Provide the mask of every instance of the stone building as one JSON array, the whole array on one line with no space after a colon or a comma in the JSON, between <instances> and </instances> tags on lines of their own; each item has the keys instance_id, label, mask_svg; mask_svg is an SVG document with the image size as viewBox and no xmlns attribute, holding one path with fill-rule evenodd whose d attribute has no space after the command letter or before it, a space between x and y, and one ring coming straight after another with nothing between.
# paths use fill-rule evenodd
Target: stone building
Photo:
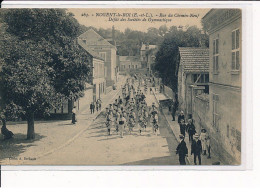
<instances>
[{"instance_id":1,"label":"stone building","mask_svg":"<svg viewBox=\"0 0 260 194\"><path fill-rule=\"evenodd\" d=\"M117 60L116 53L116 48L115 41L105 39L92 29L90 29L78 37L78 43L81 45L85 45L90 49L94 51L99 54L100 57L104 60L105 66L105 74L106 82L107 86L111 86L116 82L117 78L117 71L116 58Z\"/></svg>"},{"instance_id":2,"label":"stone building","mask_svg":"<svg viewBox=\"0 0 260 194\"><path fill-rule=\"evenodd\" d=\"M209 92L209 48L193 47L179 47L179 58L178 81L178 91L179 109L184 111L186 118L192 118L194 110L193 109L194 97L200 93L204 93L208 94Z\"/></svg>"},{"instance_id":3,"label":"stone building","mask_svg":"<svg viewBox=\"0 0 260 194\"><path fill-rule=\"evenodd\" d=\"M119 71L122 72L128 72L128 71L140 69L142 67L141 64L140 57L138 56L119 56Z\"/></svg>"},{"instance_id":4,"label":"stone building","mask_svg":"<svg viewBox=\"0 0 260 194\"><path fill-rule=\"evenodd\" d=\"M241 156L241 78L242 73L241 62L241 33L242 31L241 26L242 22L241 17L241 9L212 9L203 17L202 21L209 34L210 67L209 71L210 73L209 109L208 124L210 128L211 139L214 151L217 154L228 164L240 164Z\"/></svg>"}]
</instances>

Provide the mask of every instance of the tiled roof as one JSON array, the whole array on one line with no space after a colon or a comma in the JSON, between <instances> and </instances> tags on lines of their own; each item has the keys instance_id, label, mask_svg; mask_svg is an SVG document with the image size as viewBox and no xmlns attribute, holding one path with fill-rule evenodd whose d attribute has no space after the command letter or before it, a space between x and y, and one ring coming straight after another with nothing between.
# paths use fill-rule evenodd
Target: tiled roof
<instances>
[{"instance_id":1,"label":"tiled roof","mask_svg":"<svg viewBox=\"0 0 260 194\"><path fill-rule=\"evenodd\" d=\"M138 56L119 56L119 61L129 61L136 62L140 61L140 57Z\"/></svg>"},{"instance_id":2,"label":"tiled roof","mask_svg":"<svg viewBox=\"0 0 260 194\"><path fill-rule=\"evenodd\" d=\"M180 65L184 66L183 67L184 72L209 72L209 50L208 48L192 47L179 47L180 57Z\"/></svg>"},{"instance_id":3,"label":"tiled roof","mask_svg":"<svg viewBox=\"0 0 260 194\"><path fill-rule=\"evenodd\" d=\"M105 39L97 33L97 32L92 29L91 29L82 34L78 37L79 39L86 40L86 44L89 45L96 45L107 46L116 47L110 43Z\"/></svg>"}]
</instances>

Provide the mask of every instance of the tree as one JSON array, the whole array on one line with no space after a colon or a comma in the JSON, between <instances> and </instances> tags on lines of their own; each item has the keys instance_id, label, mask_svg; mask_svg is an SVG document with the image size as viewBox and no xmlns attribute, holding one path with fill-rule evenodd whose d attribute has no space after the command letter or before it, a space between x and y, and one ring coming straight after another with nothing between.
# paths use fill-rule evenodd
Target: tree
<instances>
[{"instance_id":1,"label":"tree","mask_svg":"<svg viewBox=\"0 0 260 194\"><path fill-rule=\"evenodd\" d=\"M80 26L73 16L64 10L48 9L14 9L8 11L1 16L3 23L1 33L2 37L0 47L0 59L4 61L1 72L1 78L0 82L1 88L1 98L4 103L2 112L6 115L10 107L19 108L20 112L25 116L28 124L27 139L34 139L35 135L34 128L34 115L38 113L41 114L48 114L50 110L56 107L61 103L62 99L68 99L72 98L75 100L82 96L85 88L85 83L89 77L89 57L84 50L77 45L75 39L80 34Z\"/></svg>"},{"instance_id":2,"label":"tree","mask_svg":"<svg viewBox=\"0 0 260 194\"><path fill-rule=\"evenodd\" d=\"M156 55L156 57L154 69L162 79L163 83L168 86L175 92L177 92L178 88L178 79L177 74L178 76L179 54L179 47L199 47L201 46L202 36L205 40L209 37L204 34L202 35L200 30L197 27L193 26L189 27L186 31L178 30L176 26L171 26L168 33L164 35L164 38L162 43Z\"/></svg>"}]
</instances>

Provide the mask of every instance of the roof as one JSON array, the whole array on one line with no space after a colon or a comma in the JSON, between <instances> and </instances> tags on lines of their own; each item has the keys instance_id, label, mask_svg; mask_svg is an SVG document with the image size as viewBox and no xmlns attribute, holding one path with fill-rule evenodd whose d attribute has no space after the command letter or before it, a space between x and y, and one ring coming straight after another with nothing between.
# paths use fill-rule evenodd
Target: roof
<instances>
[{"instance_id":1,"label":"roof","mask_svg":"<svg viewBox=\"0 0 260 194\"><path fill-rule=\"evenodd\" d=\"M140 61L140 57L138 56L119 56L119 61L124 61L139 62Z\"/></svg>"},{"instance_id":2,"label":"roof","mask_svg":"<svg viewBox=\"0 0 260 194\"><path fill-rule=\"evenodd\" d=\"M94 51L90 48L84 43L80 41L78 41L78 44L87 52L94 58L99 59L104 61L105 60L101 57L100 57L98 53Z\"/></svg>"},{"instance_id":3,"label":"roof","mask_svg":"<svg viewBox=\"0 0 260 194\"><path fill-rule=\"evenodd\" d=\"M194 47L179 47L180 57L180 65L183 65L183 71L186 72L209 72L209 50L208 48Z\"/></svg>"},{"instance_id":4,"label":"roof","mask_svg":"<svg viewBox=\"0 0 260 194\"><path fill-rule=\"evenodd\" d=\"M158 48L157 47L157 45L147 45L149 46L149 50L152 49ZM146 44L142 44L141 49L142 50L146 50Z\"/></svg>"},{"instance_id":5,"label":"roof","mask_svg":"<svg viewBox=\"0 0 260 194\"><path fill-rule=\"evenodd\" d=\"M77 38L81 39L86 40L86 45L100 45L105 46L116 47L110 43L106 39L101 36L95 31L93 29L89 29L89 30L82 34Z\"/></svg>"}]
</instances>

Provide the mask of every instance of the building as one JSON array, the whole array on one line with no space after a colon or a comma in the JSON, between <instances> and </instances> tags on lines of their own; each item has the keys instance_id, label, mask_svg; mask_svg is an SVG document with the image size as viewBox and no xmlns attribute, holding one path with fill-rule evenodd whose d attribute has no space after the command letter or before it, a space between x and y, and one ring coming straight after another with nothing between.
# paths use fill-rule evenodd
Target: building
<instances>
[{"instance_id":1,"label":"building","mask_svg":"<svg viewBox=\"0 0 260 194\"><path fill-rule=\"evenodd\" d=\"M179 47L179 58L178 81L178 92L179 108L185 112L186 118L192 118L193 111L193 103L195 96L201 93L205 93L208 94L209 92L209 48L193 47Z\"/></svg>"},{"instance_id":2,"label":"building","mask_svg":"<svg viewBox=\"0 0 260 194\"><path fill-rule=\"evenodd\" d=\"M106 93L106 85L105 72L104 61L99 55L99 54L94 51L93 51L83 44L82 47L86 52L90 59L91 67L91 77L88 83L85 83L85 89L84 96L76 101L68 100L63 100L63 102L61 106L53 110L51 110L51 114L52 118L70 118L71 113L72 111L72 107L75 106L77 110L80 110L80 107L88 107L89 104L94 101L95 101L103 96L102 95Z\"/></svg>"},{"instance_id":3,"label":"building","mask_svg":"<svg viewBox=\"0 0 260 194\"><path fill-rule=\"evenodd\" d=\"M214 152L218 154L225 163L230 164L241 164L241 154L241 80L242 69L241 66L241 26L242 22L241 17L241 9L211 9L202 19L203 24L206 28L209 34L209 38L210 66L209 70L210 74L209 109L209 116L211 140Z\"/></svg>"},{"instance_id":4,"label":"building","mask_svg":"<svg viewBox=\"0 0 260 194\"><path fill-rule=\"evenodd\" d=\"M92 74L92 80L91 78L89 85L90 83L93 87L93 99L91 100L95 101L98 99L100 99L102 95L106 93L106 87L105 70L105 66L104 59L99 56L99 54L87 47L86 44L79 43L83 48L90 56L90 58L92 69L91 76Z\"/></svg>"},{"instance_id":5,"label":"building","mask_svg":"<svg viewBox=\"0 0 260 194\"><path fill-rule=\"evenodd\" d=\"M155 56L157 52L158 48L156 45L144 44L142 42L142 45L140 51L140 59L143 67L147 68L149 73L151 73L151 66L155 61Z\"/></svg>"},{"instance_id":6,"label":"building","mask_svg":"<svg viewBox=\"0 0 260 194\"><path fill-rule=\"evenodd\" d=\"M105 39L92 29L90 29L78 37L78 42L81 46L85 45L86 46L90 49L94 51L104 60L105 66L105 74L106 82L107 86L111 86L115 83L117 79L116 54L116 48L115 41Z\"/></svg>"},{"instance_id":7,"label":"building","mask_svg":"<svg viewBox=\"0 0 260 194\"><path fill-rule=\"evenodd\" d=\"M122 72L126 72L136 70L142 68L140 58L139 56L119 56L119 71Z\"/></svg>"}]
</instances>

